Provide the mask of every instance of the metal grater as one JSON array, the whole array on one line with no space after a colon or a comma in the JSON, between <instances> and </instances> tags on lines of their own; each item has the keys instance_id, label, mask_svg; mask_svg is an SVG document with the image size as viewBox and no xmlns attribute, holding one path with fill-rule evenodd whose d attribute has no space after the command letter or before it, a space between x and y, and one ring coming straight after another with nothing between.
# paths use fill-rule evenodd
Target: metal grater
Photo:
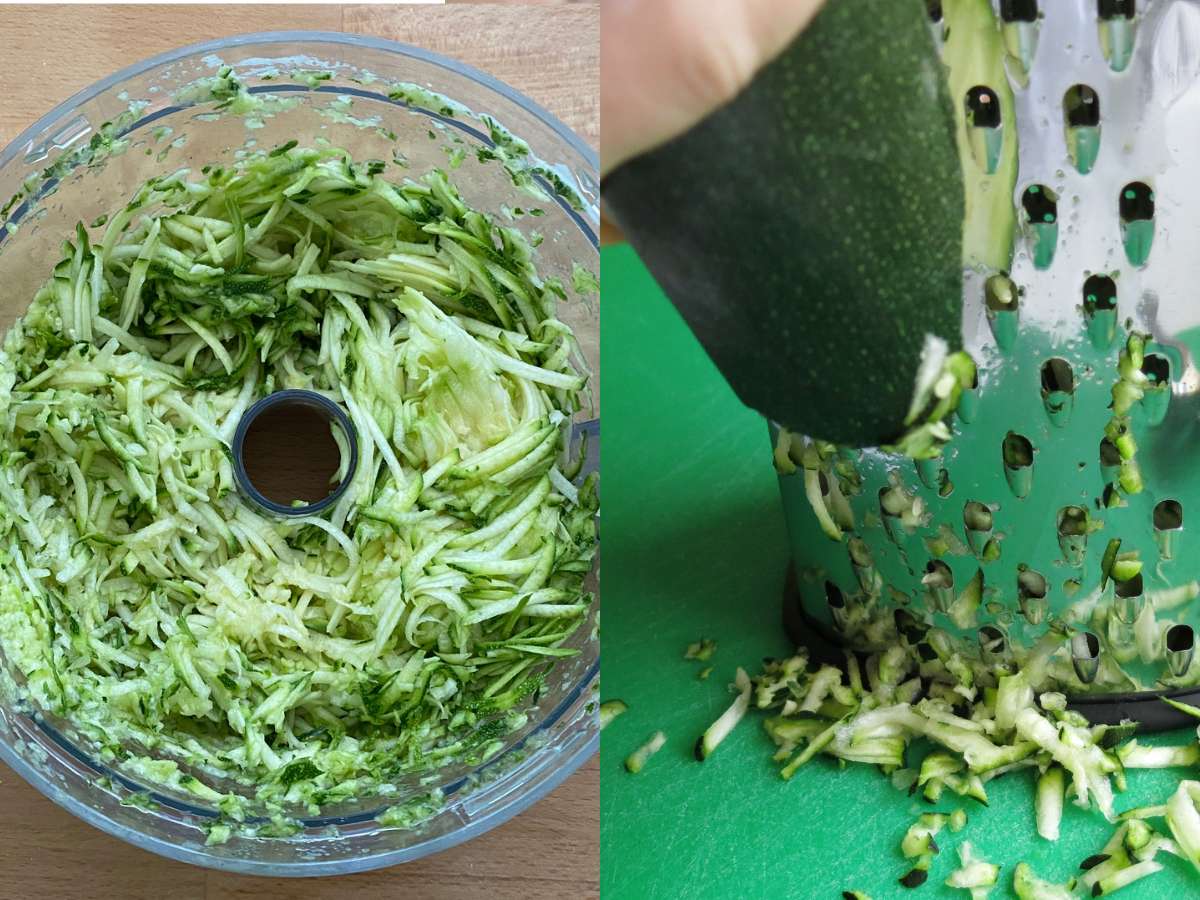
<instances>
[{"instance_id":1,"label":"metal grater","mask_svg":"<svg viewBox=\"0 0 1200 900\"><path fill-rule=\"evenodd\" d=\"M1019 167L1012 198L1016 221L1011 271L968 271L964 280L963 343L978 364L978 384L964 398L941 458L916 462L876 450L828 453L805 476L801 438L790 447L796 470L780 476L795 568L784 616L795 639L864 649L881 647L900 634L990 665L1019 665L1036 646L1053 649L1049 671L1060 688L1095 722L1134 718L1150 729L1180 722L1156 696L1200 694L1200 662L1193 651L1200 624L1200 121L1200 3L1189 0L1000 0L994 12L1005 43L1016 121L996 121L996 85L980 85L964 98L976 165L993 168L1005 140L1018 139ZM1143 488L1135 493L1122 489L1121 441L1103 441L1122 353L1134 332L1150 335L1141 359L1128 359L1144 377L1143 394L1128 412ZM1120 572L1143 566L1133 577L1104 579L1105 550L1119 538ZM812 498L845 527L840 544L825 536L814 512Z\"/></svg>"}]
</instances>

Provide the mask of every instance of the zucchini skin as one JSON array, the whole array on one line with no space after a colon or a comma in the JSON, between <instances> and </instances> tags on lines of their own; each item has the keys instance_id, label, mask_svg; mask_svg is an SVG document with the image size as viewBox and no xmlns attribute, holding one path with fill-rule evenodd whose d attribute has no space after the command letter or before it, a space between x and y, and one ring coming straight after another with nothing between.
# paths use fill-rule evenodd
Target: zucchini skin
<instances>
[{"instance_id":1,"label":"zucchini skin","mask_svg":"<svg viewBox=\"0 0 1200 900\"><path fill-rule=\"evenodd\" d=\"M955 113L957 138L966 194L966 210L963 222L963 257L965 265L989 271L1008 271L1011 266L1017 215L1013 200L1018 170L1018 146L1014 96L1006 71L1002 33L989 0L945 0L943 6L946 37L942 58L945 65ZM964 99L969 89L981 84L992 90L1000 108L1001 126L994 169L987 171L973 155Z\"/></svg>"},{"instance_id":2,"label":"zucchini skin","mask_svg":"<svg viewBox=\"0 0 1200 900\"><path fill-rule=\"evenodd\" d=\"M922 0L837 0L826 5L807 29L735 99L681 136L619 167L604 180L603 191L607 208L742 400L794 430L855 447L887 444L901 436L926 333L939 336L952 351L961 348L962 244L965 203L952 104Z\"/></svg>"}]
</instances>

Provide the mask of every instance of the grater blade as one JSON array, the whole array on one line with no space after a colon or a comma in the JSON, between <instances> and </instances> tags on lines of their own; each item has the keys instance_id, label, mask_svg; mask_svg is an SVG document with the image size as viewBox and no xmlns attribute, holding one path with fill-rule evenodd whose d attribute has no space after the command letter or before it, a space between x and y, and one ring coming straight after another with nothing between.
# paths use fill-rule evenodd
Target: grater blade
<instances>
[{"instance_id":1,"label":"grater blade","mask_svg":"<svg viewBox=\"0 0 1200 900\"><path fill-rule=\"evenodd\" d=\"M1200 691L1200 663L1195 660L1195 630L1200 628L1200 530L1190 524L1200 513L1200 469L1193 454L1200 445L1200 245L1200 12L1190 0L1004 0L993 6L1005 46L1016 122L1001 123L1018 139L1018 174L1012 201L1016 222L1011 266L967 270L964 277L962 340L978 365L978 386L965 397L941 457L916 462L877 450L828 453L816 482L797 472L779 475L796 570L795 591L787 602L795 636L819 630L839 644L865 649L897 639L901 620L950 635L956 650L981 663L1022 663L1038 646L1048 650L1050 676L1086 715L1100 722L1129 714L1154 727L1181 723L1156 697ZM1115 431L1114 385L1141 383L1122 432ZM1006 135L971 134L984 165ZM832 544L813 513L819 505L844 535ZM1132 466L1126 459L1129 434L1137 441Z\"/></svg>"}]
</instances>

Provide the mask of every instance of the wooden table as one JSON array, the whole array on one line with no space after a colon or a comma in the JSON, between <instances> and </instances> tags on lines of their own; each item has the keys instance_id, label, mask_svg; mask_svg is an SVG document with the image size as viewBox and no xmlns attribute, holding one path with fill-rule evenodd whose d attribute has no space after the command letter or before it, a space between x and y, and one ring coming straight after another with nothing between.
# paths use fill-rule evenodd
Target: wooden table
<instances>
[{"instance_id":1,"label":"wooden table","mask_svg":"<svg viewBox=\"0 0 1200 900\"><path fill-rule=\"evenodd\" d=\"M94 81L137 60L181 45L244 32L289 29L339 30L401 40L454 57L497 76L547 107L596 147L599 135L599 57L598 2L476 4L452 2L444 6L236 6L214 13L214 7L0 6L0 42L4 53L5 91L0 100L0 147L49 108ZM510 898L598 897L599 768L595 758L534 808L468 844L401 867L341 878L297 881L230 875L167 860L129 846L81 822L40 795L0 764L0 900L87 897L91 900L157 900L166 896L209 900L307 898Z\"/></svg>"}]
</instances>

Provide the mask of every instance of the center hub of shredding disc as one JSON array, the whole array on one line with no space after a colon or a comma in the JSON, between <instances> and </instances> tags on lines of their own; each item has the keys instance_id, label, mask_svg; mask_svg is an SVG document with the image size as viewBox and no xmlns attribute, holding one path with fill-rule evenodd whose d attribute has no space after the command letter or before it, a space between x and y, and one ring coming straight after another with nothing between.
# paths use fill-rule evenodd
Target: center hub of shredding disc
<instances>
[{"instance_id":1,"label":"center hub of shredding disc","mask_svg":"<svg viewBox=\"0 0 1200 900\"><path fill-rule=\"evenodd\" d=\"M343 408L323 395L309 390L289 389L273 393L255 403L243 416L235 433L232 446L235 476L241 492L253 504L275 515L304 516L324 510L336 502L351 482L357 465L358 449L355 428Z\"/></svg>"}]
</instances>

